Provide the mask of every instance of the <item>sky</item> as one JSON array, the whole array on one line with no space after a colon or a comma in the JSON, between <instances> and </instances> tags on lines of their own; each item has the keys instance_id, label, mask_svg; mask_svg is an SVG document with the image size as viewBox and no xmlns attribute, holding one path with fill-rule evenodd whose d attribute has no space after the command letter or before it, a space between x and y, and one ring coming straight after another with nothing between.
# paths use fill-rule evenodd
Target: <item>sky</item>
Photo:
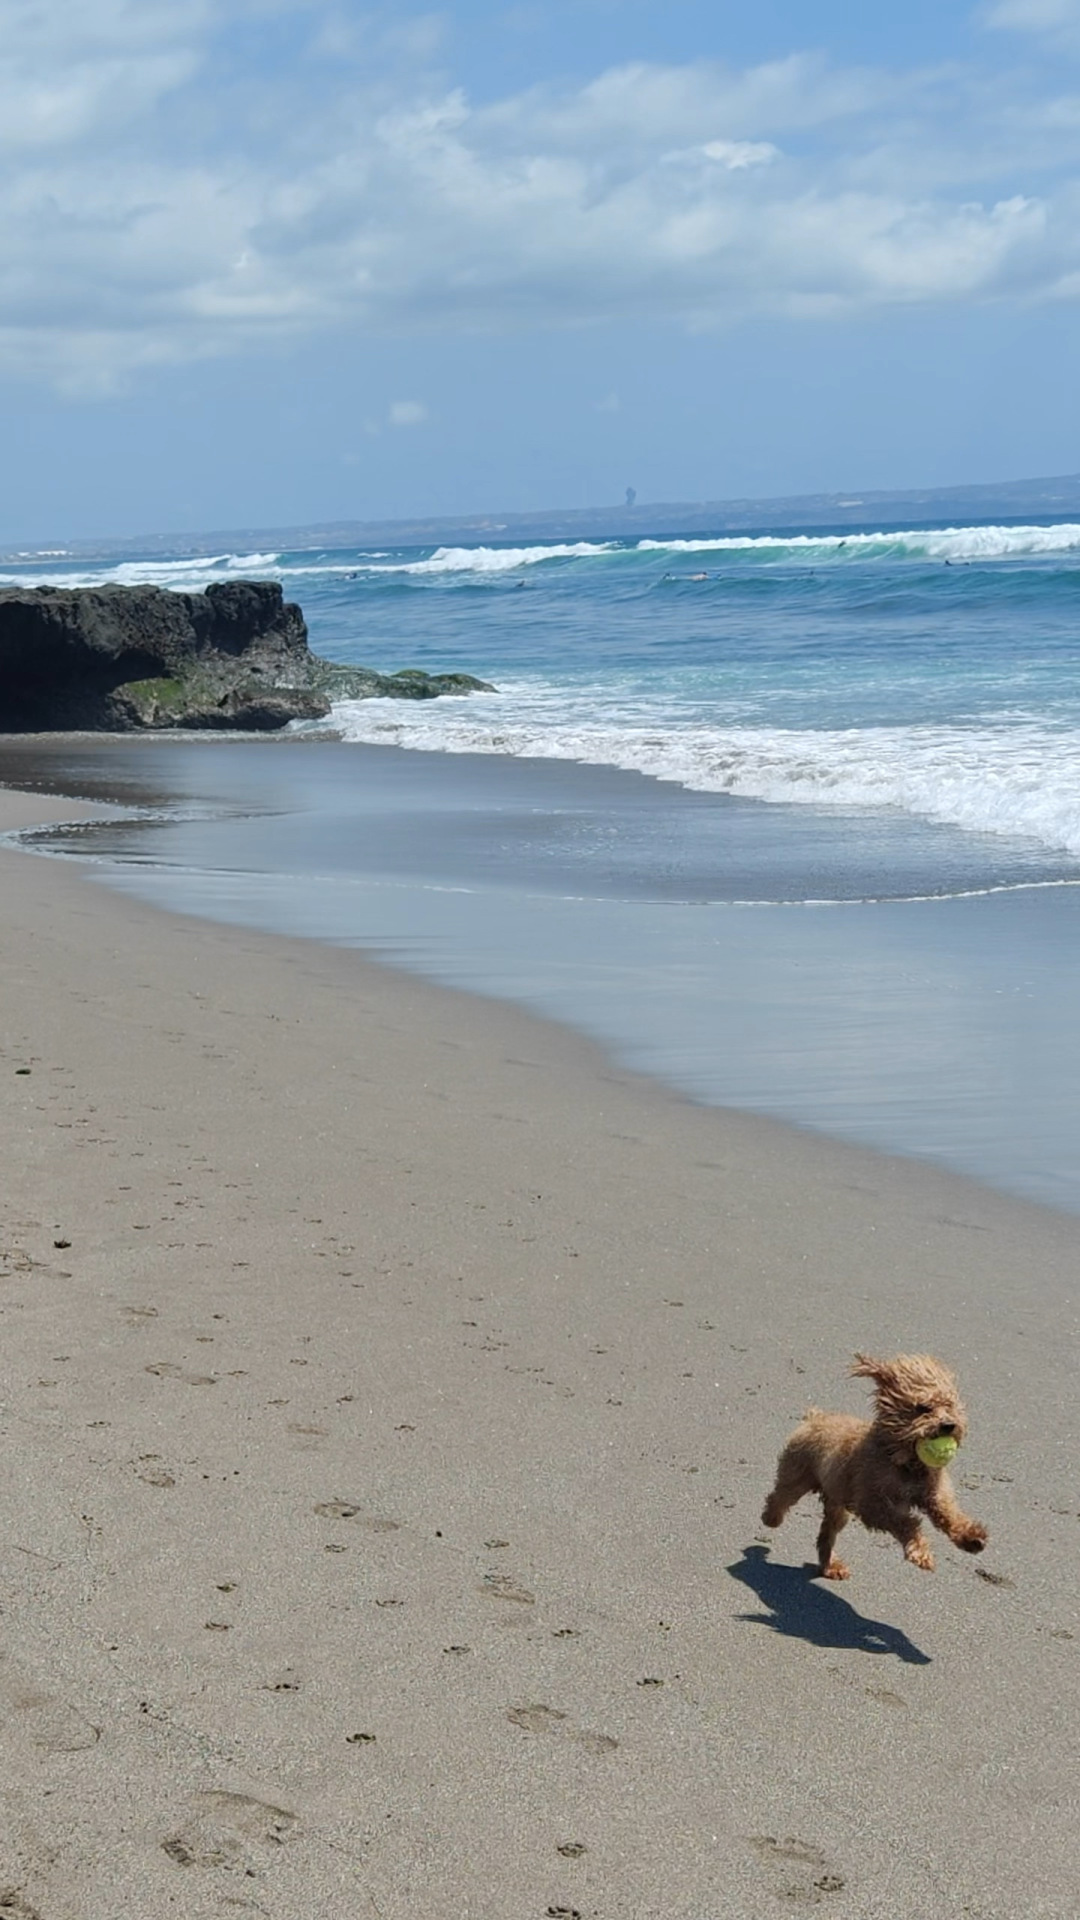
<instances>
[{"instance_id":1,"label":"sky","mask_svg":"<svg viewBox=\"0 0 1080 1920\"><path fill-rule=\"evenodd\" d=\"M0 412L8 457L0 465L0 539L5 542L619 503L631 485L644 502L991 481L1080 471L1080 0L913 0L885 8L848 0L458 0L433 8L310 0L0 0Z\"/></svg>"}]
</instances>

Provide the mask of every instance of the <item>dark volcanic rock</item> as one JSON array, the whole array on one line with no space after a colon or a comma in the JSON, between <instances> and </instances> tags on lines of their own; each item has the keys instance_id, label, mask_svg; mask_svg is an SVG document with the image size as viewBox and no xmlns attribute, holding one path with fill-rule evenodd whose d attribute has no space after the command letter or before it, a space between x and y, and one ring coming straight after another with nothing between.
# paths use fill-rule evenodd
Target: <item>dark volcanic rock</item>
<instances>
[{"instance_id":1,"label":"dark volcanic rock","mask_svg":"<svg viewBox=\"0 0 1080 1920\"><path fill-rule=\"evenodd\" d=\"M325 717L333 698L359 698L385 694L421 699L485 686L467 675L383 674L335 666L311 654L301 608L283 600L281 586L274 582L236 581L212 585L203 593L177 593L150 586L79 589L52 587L0 589L0 731L117 730L176 728L275 729L293 720Z\"/></svg>"},{"instance_id":2,"label":"dark volcanic rock","mask_svg":"<svg viewBox=\"0 0 1080 1920\"><path fill-rule=\"evenodd\" d=\"M365 668L349 667L314 657L315 685L337 700L383 697L425 700L445 695L477 691L492 692L497 691L491 684L467 674L458 672L433 674L417 669L404 669L388 674Z\"/></svg>"},{"instance_id":3,"label":"dark volcanic rock","mask_svg":"<svg viewBox=\"0 0 1080 1920\"><path fill-rule=\"evenodd\" d=\"M305 622L299 607L285 603L277 583L238 581L212 585L203 593L176 593L152 587L104 586L92 589L45 588L0 590L0 728L12 731L82 728L123 730L146 726L225 727L280 726L293 717L318 717L328 712L328 701L313 688Z\"/></svg>"}]
</instances>

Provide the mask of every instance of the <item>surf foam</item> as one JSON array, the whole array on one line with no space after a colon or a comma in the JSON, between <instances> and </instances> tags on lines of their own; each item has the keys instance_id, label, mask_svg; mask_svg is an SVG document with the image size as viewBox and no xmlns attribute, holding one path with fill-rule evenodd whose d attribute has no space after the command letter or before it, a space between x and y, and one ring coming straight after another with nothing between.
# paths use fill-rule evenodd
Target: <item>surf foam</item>
<instances>
[{"instance_id":1,"label":"surf foam","mask_svg":"<svg viewBox=\"0 0 1080 1920\"><path fill-rule=\"evenodd\" d=\"M110 584L129 585L155 585L179 591L198 591L207 585L231 578L278 572L277 553L248 553L175 560L147 560L127 561L79 570L20 571L16 574L0 572L0 585L9 586L51 585L74 588L91 588Z\"/></svg>"},{"instance_id":2,"label":"surf foam","mask_svg":"<svg viewBox=\"0 0 1080 1920\"><path fill-rule=\"evenodd\" d=\"M614 725L585 718L587 696L571 712L562 692L522 689L495 696L474 695L439 702L437 711L390 699L340 703L326 725L349 741L396 745L415 750L562 759L638 772L692 789L779 804L846 810L893 810L974 833L1025 838L1080 857L1080 730L1042 724L882 726L827 730L626 723Z\"/></svg>"},{"instance_id":3,"label":"surf foam","mask_svg":"<svg viewBox=\"0 0 1080 1920\"><path fill-rule=\"evenodd\" d=\"M499 573L554 560L589 558L619 551L618 543L575 542L547 544L516 548L466 547L440 547L428 558L371 566L371 571L425 574L464 572Z\"/></svg>"},{"instance_id":4,"label":"surf foam","mask_svg":"<svg viewBox=\"0 0 1080 1920\"><path fill-rule=\"evenodd\" d=\"M1080 550L1080 524L1065 524L1053 526L984 526L892 532L881 531L828 535L770 535L716 536L668 540L644 539L637 543L637 551L697 554L712 552L830 558L920 558L956 561L1066 553Z\"/></svg>"}]
</instances>

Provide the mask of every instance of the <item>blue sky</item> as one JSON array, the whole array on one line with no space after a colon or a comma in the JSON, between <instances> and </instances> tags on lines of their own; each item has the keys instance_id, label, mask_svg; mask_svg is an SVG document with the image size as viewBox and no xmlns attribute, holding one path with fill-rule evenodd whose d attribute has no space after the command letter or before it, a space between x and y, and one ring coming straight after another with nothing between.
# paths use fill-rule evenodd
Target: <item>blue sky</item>
<instances>
[{"instance_id":1,"label":"blue sky","mask_svg":"<svg viewBox=\"0 0 1080 1920\"><path fill-rule=\"evenodd\" d=\"M629 484L647 501L974 481L1080 470L1075 343L1080 302L1080 0L909 1L902 7L729 0L472 0L428 9L282 0L0 0L0 396L9 453L0 487L3 540L617 502Z\"/></svg>"}]
</instances>

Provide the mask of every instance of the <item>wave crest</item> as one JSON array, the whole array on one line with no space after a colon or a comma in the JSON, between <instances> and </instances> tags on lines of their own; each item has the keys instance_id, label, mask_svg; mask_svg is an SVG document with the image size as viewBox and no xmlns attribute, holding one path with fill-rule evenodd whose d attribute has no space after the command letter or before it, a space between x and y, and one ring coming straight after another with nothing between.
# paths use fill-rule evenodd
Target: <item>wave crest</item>
<instances>
[{"instance_id":1,"label":"wave crest","mask_svg":"<svg viewBox=\"0 0 1080 1920\"><path fill-rule=\"evenodd\" d=\"M893 558L968 560L1057 554L1080 550L1080 523L1049 526L972 526L958 528L825 534L720 536L678 539L644 539L638 542L637 551L683 553L746 553L781 557L789 553L804 558Z\"/></svg>"},{"instance_id":2,"label":"wave crest","mask_svg":"<svg viewBox=\"0 0 1080 1920\"><path fill-rule=\"evenodd\" d=\"M135 560L77 570L21 571L17 574L0 573L0 586L26 586L51 585L74 588L90 588L112 584L127 585L154 585L179 591L198 591L208 585L233 578L278 571L279 554L275 553L247 553L174 560Z\"/></svg>"},{"instance_id":3,"label":"wave crest","mask_svg":"<svg viewBox=\"0 0 1080 1920\"><path fill-rule=\"evenodd\" d=\"M229 553L181 559L147 558L79 566L70 556L42 551L31 559L63 561L64 565L21 565L18 572L0 572L0 585L66 585L85 588L111 583L197 589L239 574L358 577L369 583L383 576L500 575L559 561L621 560L630 564L654 556L709 555L754 561L849 562L862 560L959 562L1080 554L1080 523L1054 525L976 525L938 529L836 533L717 534L685 537L537 542L520 546L440 546L434 550L338 549L333 552L286 555L279 551Z\"/></svg>"},{"instance_id":4,"label":"wave crest","mask_svg":"<svg viewBox=\"0 0 1080 1920\"><path fill-rule=\"evenodd\" d=\"M600 725L557 711L559 700L510 695L441 702L442 712L407 710L407 703L386 700L340 703L327 724L349 741L398 745L417 750L561 759L634 771L696 790L779 804L845 810L896 810L921 819L975 833L1032 840L1049 849L1080 856L1080 730L1027 723L1005 727L929 725L821 730L741 727Z\"/></svg>"},{"instance_id":5,"label":"wave crest","mask_svg":"<svg viewBox=\"0 0 1080 1920\"><path fill-rule=\"evenodd\" d=\"M602 543L583 541L572 543L555 543L515 548L468 547L439 547L429 558L371 566L370 571L379 573L394 572L425 574L464 572L499 573L554 560L588 558L625 550L615 542Z\"/></svg>"}]
</instances>

